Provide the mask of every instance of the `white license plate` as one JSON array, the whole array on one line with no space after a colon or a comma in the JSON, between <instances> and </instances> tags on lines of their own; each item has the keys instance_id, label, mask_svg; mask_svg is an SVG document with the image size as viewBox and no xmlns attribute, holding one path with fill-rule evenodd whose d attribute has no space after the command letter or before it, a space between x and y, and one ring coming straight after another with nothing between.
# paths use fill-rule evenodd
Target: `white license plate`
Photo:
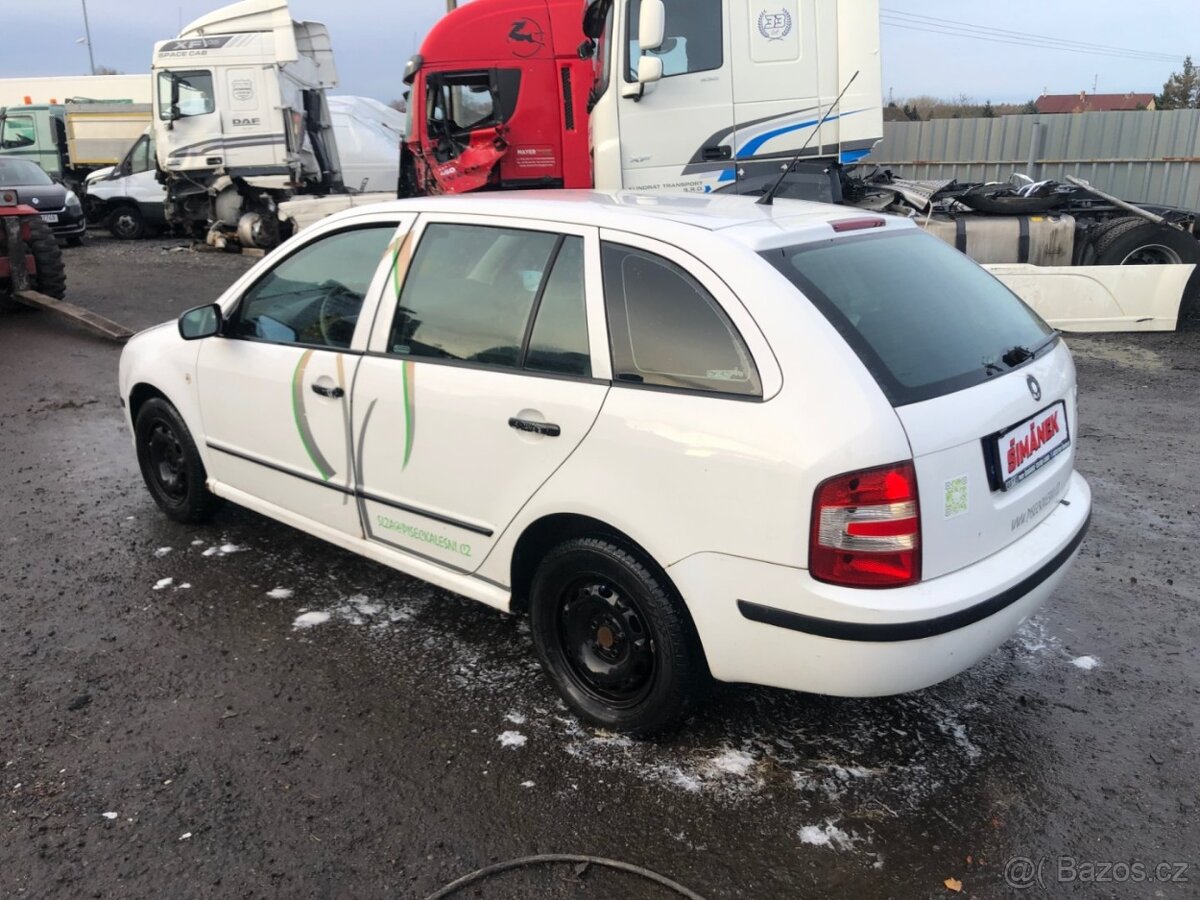
<instances>
[{"instance_id":1,"label":"white license plate","mask_svg":"<svg viewBox=\"0 0 1200 900\"><path fill-rule=\"evenodd\" d=\"M51 223L58 223L60 217L56 214L42 214L41 218L44 222Z\"/></svg>"},{"instance_id":2,"label":"white license plate","mask_svg":"<svg viewBox=\"0 0 1200 900\"><path fill-rule=\"evenodd\" d=\"M1006 491L1036 472L1069 447L1070 437L1065 402L1059 401L1053 405L1007 430L996 437L996 455L1002 487Z\"/></svg>"}]
</instances>

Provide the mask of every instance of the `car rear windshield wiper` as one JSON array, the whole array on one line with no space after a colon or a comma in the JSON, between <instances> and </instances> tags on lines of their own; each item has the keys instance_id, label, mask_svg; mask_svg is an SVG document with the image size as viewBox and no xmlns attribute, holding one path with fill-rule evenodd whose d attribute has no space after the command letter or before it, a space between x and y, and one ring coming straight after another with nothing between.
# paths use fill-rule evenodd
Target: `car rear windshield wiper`
<instances>
[{"instance_id":1,"label":"car rear windshield wiper","mask_svg":"<svg viewBox=\"0 0 1200 900\"><path fill-rule=\"evenodd\" d=\"M1017 345L1004 352L1001 356L1001 360L1010 368L1014 368L1028 360L1034 358L1043 350L1059 338L1060 334L1057 330L1053 330L1048 336L1031 349L1021 345Z\"/></svg>"}]
</instances>

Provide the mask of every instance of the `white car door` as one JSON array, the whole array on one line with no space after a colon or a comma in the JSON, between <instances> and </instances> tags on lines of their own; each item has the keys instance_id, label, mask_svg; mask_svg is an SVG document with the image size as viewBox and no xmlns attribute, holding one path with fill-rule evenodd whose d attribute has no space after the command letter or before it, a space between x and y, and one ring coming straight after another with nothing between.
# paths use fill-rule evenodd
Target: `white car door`
<instances>
[{"instance_id":1,"label":"white car door","mask_svg":"<svg viewBox=\"0 0 1200 900\"><path fill-rule=\"evenodd\" d=\"M204 340L197 362L197 381L211 478L256 499L352 535L361 536L350 447L350 392L357 365L367 340L377 296L383 290L398 244L394 239L415 217L392 214L371 216L327 230L291 251L249 285L232 309L226 308L222 335Z\"/></svg>"},{"instance_id":2,"label":"white car door","mask_svg":"<svg viewBox=\"0 0 1200 900\"><path fill-rule=\"evenodd\" d=\"M363 517L369 539L465 573L475 571L518 511L578 446L594 423L609 388L596 231L580 227L532 224L526 220L448 215L422 218L399 255L401 261L381 304L368 354L361 363L354 389L353 418Z\"/></svg>"}]
</instances>

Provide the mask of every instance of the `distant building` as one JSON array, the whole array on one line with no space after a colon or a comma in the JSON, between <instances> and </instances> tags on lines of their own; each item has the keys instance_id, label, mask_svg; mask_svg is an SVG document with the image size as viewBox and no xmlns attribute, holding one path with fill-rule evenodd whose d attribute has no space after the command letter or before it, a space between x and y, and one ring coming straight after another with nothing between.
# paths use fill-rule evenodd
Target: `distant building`
<instances>
[{"instance_id":1,"label":"distant building","mask_svg":"<svg viewBox=\"0 0 1200 900\"><path fill-rule=\"evenodd\" d=\"M1077 94L1042 95L1035 102L1038 113L1045 114L1066 114L1087 112L1112 111L1155 110L1155 95L1151 93L1091 94L1082 91Z\"/></svg>"}]
</instances>

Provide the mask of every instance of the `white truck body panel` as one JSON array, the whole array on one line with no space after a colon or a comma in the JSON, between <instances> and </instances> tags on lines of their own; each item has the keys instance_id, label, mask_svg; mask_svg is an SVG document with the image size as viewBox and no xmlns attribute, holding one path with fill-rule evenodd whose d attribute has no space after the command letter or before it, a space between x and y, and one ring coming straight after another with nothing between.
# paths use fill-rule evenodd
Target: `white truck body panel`
<instances>
[{"instance_id":1,"label":"white truck body panel","mask_svg":"<svg viewBox=\"0 0 1200 900\"><path fill-rule=\"evenodd\" d=\"M1194 269L1194 265L1159 265L1044 267L1022 264L998 264L983 266L1003 282L1054 327L1068 332L1174 331L1177 325L1184 289Z\"/></svg>"}]
</instances>

